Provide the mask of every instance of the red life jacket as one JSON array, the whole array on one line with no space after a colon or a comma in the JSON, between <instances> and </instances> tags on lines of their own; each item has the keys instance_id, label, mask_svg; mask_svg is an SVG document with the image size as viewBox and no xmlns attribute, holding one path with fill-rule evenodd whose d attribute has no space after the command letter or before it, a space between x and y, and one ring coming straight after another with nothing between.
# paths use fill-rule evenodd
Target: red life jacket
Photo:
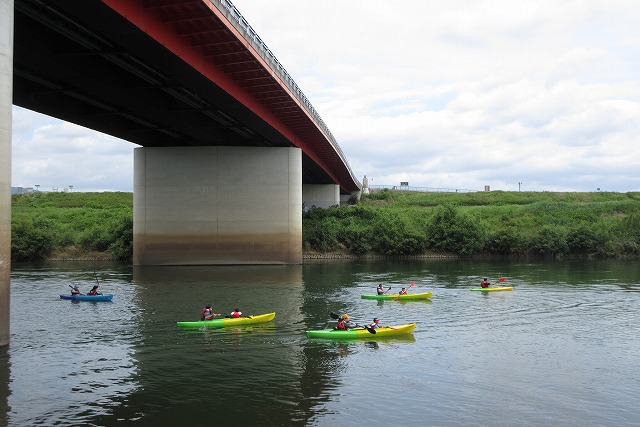
<instances>
[{"instance_id":1,"label":"red life jacket","mask_svg":"<svg viewBox=\"0 0 640 427\"><path fill-rule=\"evenodd\" d=\"M340 319L342 320L338 320L337 325L337 329L340 330L346 330L345 323L344 325L344 320Z\"/></svg>"},{"instance_id":2,"label":"red life jacket","mask_svg":"<svg viewBox=\"0 0 640 427\"><path fill-rule=\"evenodd\" d=\"M231 313L231 315L233 318L237 318L241 317L241 312L237 312L235 311Z\"/></svg>"}]
</instances>

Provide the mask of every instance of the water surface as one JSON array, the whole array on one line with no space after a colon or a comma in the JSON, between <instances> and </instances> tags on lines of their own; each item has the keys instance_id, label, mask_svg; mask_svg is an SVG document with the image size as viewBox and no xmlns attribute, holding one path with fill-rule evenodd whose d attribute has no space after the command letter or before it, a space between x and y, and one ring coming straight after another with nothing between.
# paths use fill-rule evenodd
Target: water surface
<instances>
[{"instance_id":1,"label":"water surface","mask_svg":"<svg viewBox=\"0 0 640 427\"><path fill-rule=\"evenodd\" d=\"M31 425L191 425L205 421L249 425L431 425L435 426L512 425L632 426L640 424L640 280L640 268L636 261L369 261L320 261L299 266L155 267L135 268L113 263L14 264L11 291L11 345L0 351L0 425L20 426ZM306 339L304 330L331 327L330 312L347 312L360 324L378 317L386 324L418 323L414 334L398 339L339 342ZM229 312L237 307L249 315L277 311L275 321L260 325L212 330L177 330L176 320L197 320L201 308L211 302L216 312ZM396 289L415 281L414 292L433 291L432 300L411 302L362 300L360 294L373 293L378 282ZM116 294L112 302L75 302L58 299L74 283L87 291L98 281L103 292ZM503 276L514 291L489 293L469 292L485 275L494 281Z\"/></svg>"}]
</instances>

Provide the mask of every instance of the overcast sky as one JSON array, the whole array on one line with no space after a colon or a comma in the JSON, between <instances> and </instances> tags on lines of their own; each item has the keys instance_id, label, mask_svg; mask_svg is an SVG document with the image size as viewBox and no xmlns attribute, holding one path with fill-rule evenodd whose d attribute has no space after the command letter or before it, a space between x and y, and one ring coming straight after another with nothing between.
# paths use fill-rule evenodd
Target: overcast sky
<instances>
[{"instance_id":1,"label":"overcast sky","mask_svg":"<svg viewBox=\"0 0 640 427\"><path fill-rule=\"evenodd\" d=\"M333 133L359 181L366 175L370 185L399 185L403 180L416 187L482 190L486 184L494 190L526 191L640 191L640 3L636 0L551 1L403 0L396 2L373 0L234 0L235 5L297 83ZM117 190L133 191L133 145L14 106L13 185L32 186L39 183L41 191L73 185L75 191Z\"/></svg>"}]
</instances>

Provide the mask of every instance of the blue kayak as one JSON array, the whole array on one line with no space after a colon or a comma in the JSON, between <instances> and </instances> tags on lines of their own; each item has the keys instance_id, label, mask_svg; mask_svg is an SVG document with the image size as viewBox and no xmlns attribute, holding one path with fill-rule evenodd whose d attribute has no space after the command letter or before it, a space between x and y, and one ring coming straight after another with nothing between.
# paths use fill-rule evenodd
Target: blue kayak
<instances>
[{"instance_id":1,"label":"blue kayak","mask_svg":"<svg viewBox=\"0 0 640 427\"><path fill-rule=\"evenodd\" d=\"M60 295L60 298L63 299L81 301L111 301L113 297L113 294L104 294L100 295Z\"/></svg>"}]
</instances>

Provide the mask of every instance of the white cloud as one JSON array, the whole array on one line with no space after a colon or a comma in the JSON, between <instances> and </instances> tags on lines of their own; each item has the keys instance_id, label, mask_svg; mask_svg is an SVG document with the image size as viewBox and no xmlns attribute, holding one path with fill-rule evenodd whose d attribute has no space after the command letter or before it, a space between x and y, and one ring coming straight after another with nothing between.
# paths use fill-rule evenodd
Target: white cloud
<instances>
[{"instance_id":1,"label":"white cloud","mask_svg":"<svg viewBox=\"0 0 640 427\"><path fill-rule=\"evenodd\" d=\"M371 185L396 185L406 180L413 186L446 188L516 190L521 181L523 190L576 191L640 191L640 31L640 3L630 0L562 2L542 1L453 0L446 2L405 1L394 4L377 0L326 1L296 0L235 0L235 5L299 85L336 137L357 177L368 176ZM18 135L24 147L14 142L14 182L55 181L57 186L97 181L100 186L131 190L131 171L111 170L114 165L131 169L133 145L38 117L17 108L14 112L14 135ZM113 163L104 160L111 155L119 159ZM126 174L128 183L115 183ZM68 175L55 176L57 168ZM89 167L95 159L103 162Z\"/></svg>"}]
</instances>

